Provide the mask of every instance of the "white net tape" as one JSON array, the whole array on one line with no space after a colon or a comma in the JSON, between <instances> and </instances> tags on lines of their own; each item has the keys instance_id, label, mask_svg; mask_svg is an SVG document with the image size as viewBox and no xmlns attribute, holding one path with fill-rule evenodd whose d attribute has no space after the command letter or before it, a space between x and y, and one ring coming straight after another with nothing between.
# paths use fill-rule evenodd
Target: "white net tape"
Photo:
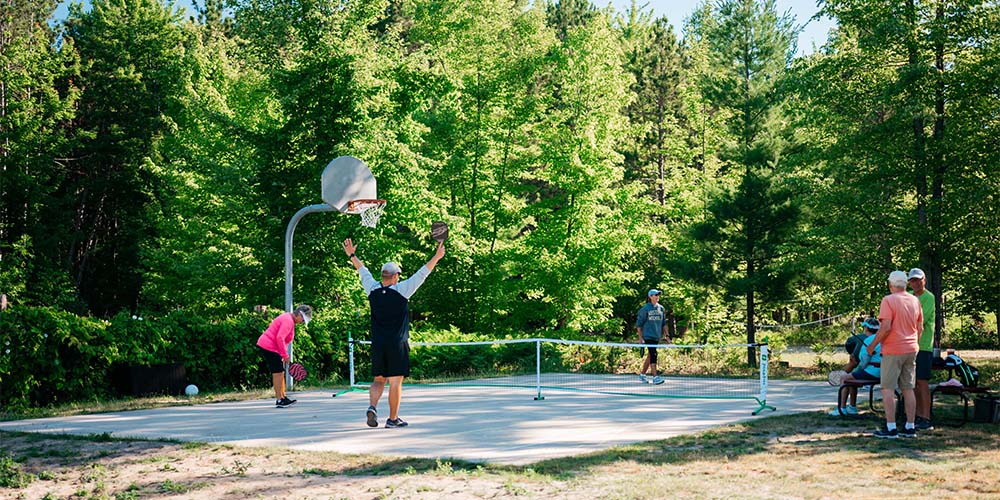
<instances>
[{"instance_id":1,"label":"white net tape","mask_svg":"<svg viewBox=\"0 0 1000 500\"><path fill-rule=\"evenodd\" d=\"M385 205L380 203L381 204L374 204L362 210L360 214L361 218L361 224L366 227L375 228L384 210Z\"/></svg>"}]
</instances>

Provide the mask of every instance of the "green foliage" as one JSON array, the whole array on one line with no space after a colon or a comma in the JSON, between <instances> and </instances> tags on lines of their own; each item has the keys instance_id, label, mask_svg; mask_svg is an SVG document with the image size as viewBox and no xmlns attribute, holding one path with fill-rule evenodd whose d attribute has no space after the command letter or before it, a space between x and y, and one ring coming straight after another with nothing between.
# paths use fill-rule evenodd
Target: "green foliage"
<instances>
[{"instance_id":1,"label":"green foliage","mask_svg":"<svg viewBox=\"0 0 1000 500\"><path fill-rule=\"evenodd\" d=\"M73 401L105 398L115 395L114 383L120 367L178 363L184 364L188 381L205 391L266 385L262 362L254 344L271 319L254 314L240 314L220 320L207 320L183 311L177 311L155 318L132 316L122 313L109 320L87 318L49 308L15 307L0 315L0 387L10 407L42 406ZM295 357L309 368L311 381L340 380L346 372L347 359L346 336L338 334L336 322L318 318L308 327L298 326L295 339Z\"/></svg>"},{"instance_id":2,"label":"green foliage","mask_svg":"<svg viewBox=\"0 0 1000 500\"><path fill-rule=\"evenodd\" d=\"M110 370L120 363L183 362L200 387L260 385L252 342L267 320L244 313L257 305L283 308L283 243L288 220L300 207L319 202L318 174L331 158L348 153L367 161L389 206L377 229L359 228L356 218L334 213L309 216L296 228L293 298L317 307L317 321L299 332L296 350L317 380L337 380L345 374L347 334L367 336L367 303L339 244L351 236L371 269L395 259L409 275L434 251L426 231L431 220L446 220L452 229L446 256L410 304L416 332L459 338L546 336L614 340L628 337L647 288L661 288L671 330L690 342L723 342L751 324L772 323L791 297L796 313L871 313L884 293L885 271L921 265L944 314L982 315L1000 310L1000 289L981 279L998 273L1000 148L996 148L999 8L992 2L961 0L931 10L923 4L828 0L821 7L838 25L822 52L796 59L792 21L770 0L703 2L679 28L637 1L621 16L590 1L410 0L281 2L207 1L194 20L158 0L94 0L91 10L74 6L62 24L47 24L54 1L0 2L0 289L15 305L1 334L33 350L11 355L41 368L13 374L10 356L0 374L24 405L103 396ZM548 358L588 371L624 362L579 350ZM823 343L824 334L813 331L775 336L788 343ZM476 362L515 368L518 360L483 351ZM440 358L434 370L468 370L473 363ZM964 328L953 335L973 344L980 333Z\"/></svg>"},{"instance_id":3,"label":"green foliage","mask_svg":"<svg viewBox=\"0 0 1000 500\"><path fill-rule=\"evenodd\" d=\"M949 329L947 333L942 340L941 346L956 349L996 349L1000 344L1000 338L997 333L995 324L992 329L981 320L976 320L970 321L966 318L963 318L957 328L953 327Z\"/></svg>"},{"instance_id":4,"label":"green foliage","mask_svg":"<svg viewBox=\"0 0 1000 500\"><path fill-rule=\"evenodd\" d=\"M0 293L6 293L11 300L21 303L49 303L67 307L75 306L66 277L58 275L60 259L49 259L42 256L52 240L51 217L65 218L53 206L59 194L59 189L69 170L65 160L74 141L65 128L75 117L75 104L80 93L76 81L80 71L79 59L71 40L58 41L59 32L45 22L55 9L56 2L45 0L0 3L0 140Z\"/></svg>"},{"instance_id":5,"label":"green foliage","mask_svg":"<svg viewBox=\"0 0 1000 500\"><path fill-rule=\"evenodd\" d=\"M823 54L804 61L796 71L796 92L801 96L800 129L815 137L810 162L816 165L817 196L810 200L817 217L813 233L828 246L818 252L833 276L865 281L874 301L884 289L883 276L892 269L920 267L928 273L928 289L938 298L938 335L944 335L944 303L953 311L999 310L996 286L981 287L981 276L995 267L996 232L971 229L997 226L996 148L983 146L983 134L997 125L995 84L997 54L996 33L986 27L1000 20L1000 11L994 3L975 0L927 5L916 2L895 3L824 1L824 12L838 19L838 30ZM992 73L989 84L982 77Z\"/></svg>"},{"instance_id":6,"label":"green foliage","mask_svg":"<svg viewBox=\"0 0 1000 500\"><path fill-rule=\"evenodd\" d=\"M190 78L185 60L184 33L173 10L155 0L96 0L88 12L79 4L72 4L65 34L82 61L79 77L72 81L81 89L77 103L79 112L69 132L75 141L68 155L74 163L57 185L49 216L39 222L44 229L33 241L48 265L54 264L71 277L75 290L91 311L104 315L137 307L144 267L140 250L153 234L157 199L162 196L160 181L149 169L160 158L159 144L175 125L173 118L179 106L179 97Z\"/></svg>"},{"instance_id":7,"label":"green foliage","mask_svg":"<svg viewBox=\"0 0 1000 500\"><path fill-rule=\"evenodd\" d=\"M5 455L0 458L0 488L8 488L19 489L28 486L36 477L32 474L26 473L21 470L20 464L14 461L13 456Z\"/></svg>"},{"instance_id":8,"label":"green foliage","mask_svg":"<svg viewBox=\"0 0 1000 500\"><path fill-rule=\"evenodd\" d=\"M694 266L683 266L691 278L708 278L703 285L721 284L730 296L744 297L747 343L755 342L758 300L779 300L791 298L793 282L801 272L795 265L795 235L799 227L801 211L793 193L782 185L780 169L786 131L780 126L784 96L777 89L777 83L795 48L792 23L787 15L779 16L773 1L734 0L720 2L698 26L700 34L709 46L709 65L701 76L703 92L710 101L731 113L733 118L729 123L730 143L719 155L736 173L737 183L733 189L725 188L708 204L708 217L690 227L692 235L701 245ZM748 356L748 364L755 363L752 351Z\"/></svg>"}]
</instances>

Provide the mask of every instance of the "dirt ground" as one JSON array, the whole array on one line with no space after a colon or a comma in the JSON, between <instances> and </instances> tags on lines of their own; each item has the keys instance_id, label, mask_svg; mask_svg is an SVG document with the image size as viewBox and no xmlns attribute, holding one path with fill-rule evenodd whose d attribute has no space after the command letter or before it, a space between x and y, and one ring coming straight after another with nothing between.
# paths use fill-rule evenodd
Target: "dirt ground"
<instances>
[{"instance_id":1,"label":"dirt ground","mask_svg":"<svg viewBox=\"0 0 1000 500\"><path fill-rule=\"evenodd\" d=\"M5 454L28 458L19 469L38 477L24 488L0 488L0 498L34 499L55 498L131 499L150 498L204 499L372 498L502 498L520 496L560 497L557 482L514 485L503 475L469 473L453 474L448 463L399 460L388 464L385 460L329 453L140 441L100 441L52 439L41 436L2 434L2 448ZM428 470L434 470L435 474L422 474Z\"/></svg>"},{"instance_id":2,"label":"dirt ground","mask_svg":"<svg viewBox=\"0 0 1000 500\"><path fill-rule=\"evenodd\" d=\"M45 436L33 434L0 433L0 499L214 499L496 499L519 498L571 499L754 498L824 499L844 496L844 470L850 470L852 488L863 486L869 498L1000 499L1000 432L995 424L972 424L923 432L917 439L881 440L869 436L873 421L835 419L817 412L723 427L701 433L621 447L595 454L544 461L528 466L501 466L373 456L200 444ZM4 488L12 463L17 472L34 475L30 483ZM3 456L13 456L5 470Z\"/></svg>"}]
</instances>

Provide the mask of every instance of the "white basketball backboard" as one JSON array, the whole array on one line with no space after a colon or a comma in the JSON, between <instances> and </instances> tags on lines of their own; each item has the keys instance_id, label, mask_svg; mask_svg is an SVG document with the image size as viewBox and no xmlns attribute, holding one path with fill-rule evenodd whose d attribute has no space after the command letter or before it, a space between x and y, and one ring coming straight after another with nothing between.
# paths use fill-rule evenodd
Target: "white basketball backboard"
<instances>
[{"instance_id":1,"label":"white basketball backboard","mask_svg":"<svg viewBox=\"0 0 1000 500\"><path fill-rule=\"evenodd\" d=\"M329 163L325 168L322 174L322 198L324 202L342 212L346 212L348 203L354 200L365 199L377 199L377 185L375 177L364 162L352 156L340 156Z\"/></svg>"}]
</instances>

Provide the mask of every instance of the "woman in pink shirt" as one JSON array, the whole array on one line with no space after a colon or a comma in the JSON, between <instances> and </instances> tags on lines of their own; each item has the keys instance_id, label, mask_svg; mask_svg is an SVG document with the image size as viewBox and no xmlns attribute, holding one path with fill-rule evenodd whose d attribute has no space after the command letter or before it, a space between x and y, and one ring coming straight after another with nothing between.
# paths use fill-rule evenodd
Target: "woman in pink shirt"
<instances>
[{"instance_id":1,"label":"woman in pink shirt","mask_svg":"<svg viewBox=\"0 0 1000 500\"><path fill-rule=\"evenodd\" d=\"M296 400L287 398L285 390L285 368L290 360L287 348L294 338L295 325L301 323L308 324L312 316L312 308L308 305L299 305L291 313L284 313L275 318L257 340L256 344L272 376L272 382L276 398L276 408L284 408L294 404Z\"/></svg>"}]
</instances>

